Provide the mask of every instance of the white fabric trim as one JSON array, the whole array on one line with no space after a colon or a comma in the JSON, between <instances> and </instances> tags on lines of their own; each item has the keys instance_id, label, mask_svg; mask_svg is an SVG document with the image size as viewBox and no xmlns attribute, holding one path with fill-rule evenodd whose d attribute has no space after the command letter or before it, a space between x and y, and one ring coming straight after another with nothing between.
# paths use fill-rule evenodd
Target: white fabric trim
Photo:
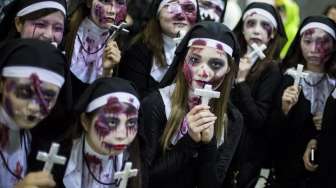
<instances>
[{"instance_id":1,"label":"white fabric trim","mask_svg":"<svg viewBox=\"0 0 336 188\"><path fill-rule=\"evenodd\" d=\"M224 10L224 1L220 0L212 0L212 3L218 6L223 10Z\"/></svg>"},{"instance_id":2,"label":"white fabric trim","mask_svg":"<svg viewBox=\"0 0 336 188\"><path fill-rule=\"evenodd\" d=\"M334 30L329 26L323 23L317 22L312 22L306 25L301 29L300 34L301 35L306 31L313 28L319 28L325 31L331 35L334 39L336 39L336 35Z\"/></svg>"},{"instance_id":3,"label":"white fabric trim","mask_svg":"<svg viewBox=\"0 0 336 188\"><path fill-rule=\"evenodd\" d=\"M332 94L333 98L336 99L336 89L335 89Z\"/></svg>"},{"instance_id":4,"label":"white fabric trim","mask_svg":"<svg viewBox=\"0 0 336 188\"><path fill-rule=\"evenodd\" d=\"M61 4L57 2L53 1L46 1L44 2L40 2L32 4L20 10L20 11L15 15L19 17L24 16L33 12L43 9L51 8L60 10L64 15L66 15L66 11L64 6Z\"/></svg>"},{"instance_id":5,"label":"white fabric trim","mask_svg":"<svg viewBox=\"0 0 336 188\"><path fill-rule=\"evenodd\" d=\"M54 72L41 68L29 66L9 66L3 68L1 75L5 77L13 77L24 78L28 78L33 74L37 74L42 81L50 83L60 87L64 84L64 77Z\"/></svg>"},{"instance_id":6,"label":"white fabric trim","mask_svg":"<svg viewBox=\"0 0 336 188\"><path fill-rule=\"evenodd\" d=\"M173 0L165 0L161 1L161 2L158 8L157 13L158 15L160 11L166 4L167 4L171 1ZM191 0L193 4L197 7L197 3L196 0Z\"/></svg>"},{"instance_id":7,"label":"white fabric trim","mask_svg":"<svg viewBox=\"0 0 336 188\"><path fill-rule=\"evenodd\" d=\"M207 42L207 45L205 46L217 49L217 44L221 44L223 47L225 52L231 56L232 58L233 50L229 45L228 45L224 43L213 39L207 38L193 38L193 39L189 41L188 46L188 47L192 46L193 42L199 40L203 40Z\"/></svg>"},{"instance_id":8,"label":"white fabric trim","mask_svg":"<svg viewBox=\"0 0 336 188\"><path fill-rule=\"evenodd\" d=\"M253 8L245 12L245 14L243 16L243 21L245 21L247 17L253 13L256 13L261 15L267 18L272 24L276 29L278 25L276 20L274 16L269 12L263 9L259 8Z\"/></svg>"},{"instance_id":9,"label":"white fabric trim","mask_svg":"<svg viewBox=\"0 0 336 188\"><path fill-rule=\"evenodd\" d=\"M120 102L124 102L132 105L137 109L139 109L140 105L140 101L133 95L129 93L123 92L113 92L115 93L110 93L97 98L90 102L86 110L86 112L91 112L98 108L103 106L106 104L107 104L109 98L112 97L117 97ZM129 100L131 99L132 101Z\"/></svg>"}]
</instances>

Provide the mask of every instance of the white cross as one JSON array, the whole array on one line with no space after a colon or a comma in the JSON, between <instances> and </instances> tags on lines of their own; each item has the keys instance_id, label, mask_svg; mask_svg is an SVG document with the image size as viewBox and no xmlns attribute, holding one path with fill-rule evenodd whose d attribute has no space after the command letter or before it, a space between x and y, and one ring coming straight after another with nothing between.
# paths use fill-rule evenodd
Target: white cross
<instances>
[{"instance_id":1,"label":"white cross","mask_svg":"<svg viewBox=\"0 0 336 188\"><path fill-rule=\"evenodd\" d=\"M113 32L110 38L110 39L115 40L115 39L121 32L125 33L129 33L129 30L125 29L127 27L127 23L125 22L123 22L119 24L119 26L114 25L113 24L109 30L110 32L114 31Z\"/></svg>"},{"instance_id":2,"label":"white cross","mask_svg":"<svg viewBox=\"0 0 336 188\"><path fill-rule=\"evenodd\" d=\"M255 55L256 57L256 55L262 60L266 57L264 53L262 52L268 47L264 44L263 43L260 47L255 43L254 42L251 46L252 50L253 49L251 53L247 55L249 56L247 57L254 58Z\"/></svg>"},{"instance_id":3,"label":"white cross","mask_svg":"<svg viewBox=\"0 0 336 188\"><path fill-rule=\"evenodd\" d=\"M291 70L293 69L288 70L288 74L294 76L294 86L299 86L299 84L302 78L304 78L308 76L308 73L303 72L303 67L305 67L301 64L298 64L296 70Z\"/></svg>"},{"instance_id":4,"label":"white cross","mask_svg":"<svg viewBox=\"0 0 336 188\"><path fill-rule=\"evenodd\" d=\"M51 147L49 151L49 153L39 151L36 158L37 160L44 161L45 163L43 169L43 171L51 172L51 171L53 167L54 163L64 165L66 161L66 158L62 156L57 156L58 151L60 146L58 143L52 143Z\"/></svg>"},{"instance_id":5,"label":"white cross","mask_svg":"<svg viewBox=\"0 0 336 188\"><path fill-rule=\"evenodd\" d=\"M332 94L333 98L336 99L336 89L335 89Z\"/></svg>"},{"instance_id":6,"label":"white cross","mask_svg":"<svg viewBox=\"0 0 336 188\"><path fill-rule=\"evenodd\" d=\"M138 170L139 169L131 169L132 165L132 163L131 162L127 162L125 165L124 170L119 172L116 172L114 175L114 179L121 179L121 181L119 185L119 188L126 188L127 186L128 179L131 177L133 177L137 176Z\"/></svg>"},{"instance_id":7,"label":"white cross","mask_svg":"<svg viewBox=\"0 0 336 188\"><path fill-rule=\"evenodd\" d=\"M174 40L176 44L177 47L179 44L183 39L187 32L187 30L180 30L180 32L179 30L175 39L174 37Z\"/></svg>"},{"instance_id":8,"label":"white cross","mask_svg":"<svg viewBox=\"0 0 336 188\"><path fill-rule=\"evenodd\" d=\"M208 105L209 102L211 98L219 98L220 96L220 92L214 91L212 90L212 86L207 84L204 87L204 89L195 89L195 90L194 94L198 96L201 96L201 102L202 100L201 104L204 105Z\"/></svg>"}]
</instances>

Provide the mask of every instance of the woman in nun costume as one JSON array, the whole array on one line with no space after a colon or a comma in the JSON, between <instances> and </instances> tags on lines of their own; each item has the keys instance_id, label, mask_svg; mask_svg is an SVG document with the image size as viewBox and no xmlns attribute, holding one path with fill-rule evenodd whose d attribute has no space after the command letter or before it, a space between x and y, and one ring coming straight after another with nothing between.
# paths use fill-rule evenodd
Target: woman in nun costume
<instances>
[{"instance_id":1,"label":"woman in nun costume","mask_svg":"<svg viewBox=\"0 0 336 188\"><path fill-rule=\"evenodd\" d=\"M29 173L26 177L27 169L27 159L31 149L32 136L30 130L49 115L56 102L58 96L65 79L65 75L64 66L66 61L64 55L54 46L47 42L29 39L17 39L1 44L0 48L2 52L0 59L1 73L1 95L0 120L0 187L17 187L17 188L33 186L52 186L56 184L49 173L45 172Z\"/></svg>"}]
</instances>

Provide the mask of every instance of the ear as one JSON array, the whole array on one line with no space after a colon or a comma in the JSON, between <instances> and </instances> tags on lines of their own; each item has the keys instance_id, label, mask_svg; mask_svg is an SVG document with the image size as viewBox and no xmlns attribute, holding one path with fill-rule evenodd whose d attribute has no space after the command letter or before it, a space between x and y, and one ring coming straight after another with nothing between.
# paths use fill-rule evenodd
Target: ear
<instances>
[{"instance_id":1,"label":"ear","mask_svg":"<svg viewBox=\"0 0 336 188\"><path fill-rule=\"evenodd\" d=\"M23 24L21 20L20 21L19 17L15 17L15 25L17 32L21 33L23 29Z\"/></svg>"},{"instance_id":2,"label":"ear","mask_svg":"<svg viewBox=\"0 0 336 188\"><path fill-rule=\"evenodd\" d=\"M274 29L273 30L270 37L272 39L274 39L277 31Z\"/></svg>"},{"instance_id":3,"label":"ear","mask_svg":"<svg viewBox=\"0 0 336 188\"><path fill-rule=\"evenodd\" d=\"M86 132L89 132L90 122L90 121L86 114L84 113L83 112L80 116L80 120L83 127Z\"/></svg>"}]
</instances>

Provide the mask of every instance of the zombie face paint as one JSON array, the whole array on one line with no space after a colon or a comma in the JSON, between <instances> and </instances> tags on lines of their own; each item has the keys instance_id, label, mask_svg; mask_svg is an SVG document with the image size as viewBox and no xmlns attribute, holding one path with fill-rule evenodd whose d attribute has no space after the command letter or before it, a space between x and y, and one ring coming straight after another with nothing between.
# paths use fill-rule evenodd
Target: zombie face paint
<instances>
[{"instance_id":1,"label":"zombie face paint","mask_svg":"<svg viewBox=\"0 0 336 188\"><path fill-rule=\"evenodd\" d=\"M214 89L218 89L225 78L225 74L229 71L228 59L226 53L222 50L217 49L210 47L199 45L194 45L189 48L185 61L183 69L184 75L192 90L199 88L204 88L204 84L208 84L212 85Z\"/></svg>"},{"instance_id":2,"label":"zombie face paint","mask_svg":"<svg viewBox=\"0 0 336 188\"><path fill-rule=\"evenodd\" d=\"M331 51L333 50L334 46L334 41L333 39L328 33L321 29L317 28L314 28L310 29L306 30L308 31L303 32L300 44L303 56L307 63L309 63L317 65L322 65L330 59L331 55Z\"/></svg>"},{"instance_id":3,"label":"zombie face paint","mask_svg":"<svg viewBox=\"0 0 336 188\"><path fill-rule=\"evenodd\" d=\"M126 19L127 13L127 7L126 0L94 0L92 1L91 12L91 18L94 23L101 28L106 29L110 28L112 24L117 25L118 25Z\"/></svg>"},{"instance_id":4,"label":"zombie face paint","mask_svg":"<svg viewBox=\"0 0 336 188\"><path fill-rule=\"evenodd\" d=\"M220 22L221 17L224 10L224 2L221 0L199 0L199 4L200 12L202 20L212 20L210 21Z\"/></svg>"},{"instance_id":5,"label":"zombie face paint","mask_svg":"<svg viewBox=\"0 0 336 188\"><path fill-rule=\"evenodd\" d=\"M270 21L264 16L256 13L252 13L251 15L248 15L244 21L243 28L243 34L247 44L251 45L255 43L259 46L264 43L267 47L269 42L273 37L274 39L274 34L275 30Z\"/></svg>"},{"instance_id":6,"label":"zombie face paint","mask_svg":"<svg viewBox=\"0 0 336 188\"><path fill-rule=\"evenodd\" d=\"M38 80L34 80L30 78L5 78L3 82L4 86L2 93L2 106L20 128L29 129L35 126L48 115L49 112L53 107L55 105L60 88L56 85Z\"/></svg>"},{"instance_id":7,"label":"zombie face paint","mask_svg":"<svg viewBox=\"0 0 336 188\"><path fill-rule=\"evenodd\" d=\"M21 27L18 32L20 33L22 39L23 38L33 38L45 41L55 42L58 44L60 44L62 40L64 31L64 20L65 18L63 14L59 11L58 11L48 15L35 20L26 20Z\"/></svg>"},{"instance_id":8,"label":"zombie face paint","mask_svg":"<svg viewBox=\"0 0 336 188\"><path fill-rule=\"evenodd\" d=\"M115 97L111 97L106 105L99 109L96 115L95 114L88 132L88 139L91 147L95 149L97 153L108 155L116 155L124 151L129 144L133 141L136 135L138 127L138 110L133 106L128 103L121 102Z\"/></svg>"},{"instance_id":9,"label":"zombie face paint","mask_svg":"<svg viewBox=\"0 0 336 188\"><path fill-rule=\"evenodd\" d=\"M190 0L173 0L163 6L159 13L159 20L161 28L164 34L165 34L171 37L176 37L179 31L184 30L184 31L188 31L191 26L196 23L197 17L197 8L194 3Z\"/></svg>"}]
</instances>

